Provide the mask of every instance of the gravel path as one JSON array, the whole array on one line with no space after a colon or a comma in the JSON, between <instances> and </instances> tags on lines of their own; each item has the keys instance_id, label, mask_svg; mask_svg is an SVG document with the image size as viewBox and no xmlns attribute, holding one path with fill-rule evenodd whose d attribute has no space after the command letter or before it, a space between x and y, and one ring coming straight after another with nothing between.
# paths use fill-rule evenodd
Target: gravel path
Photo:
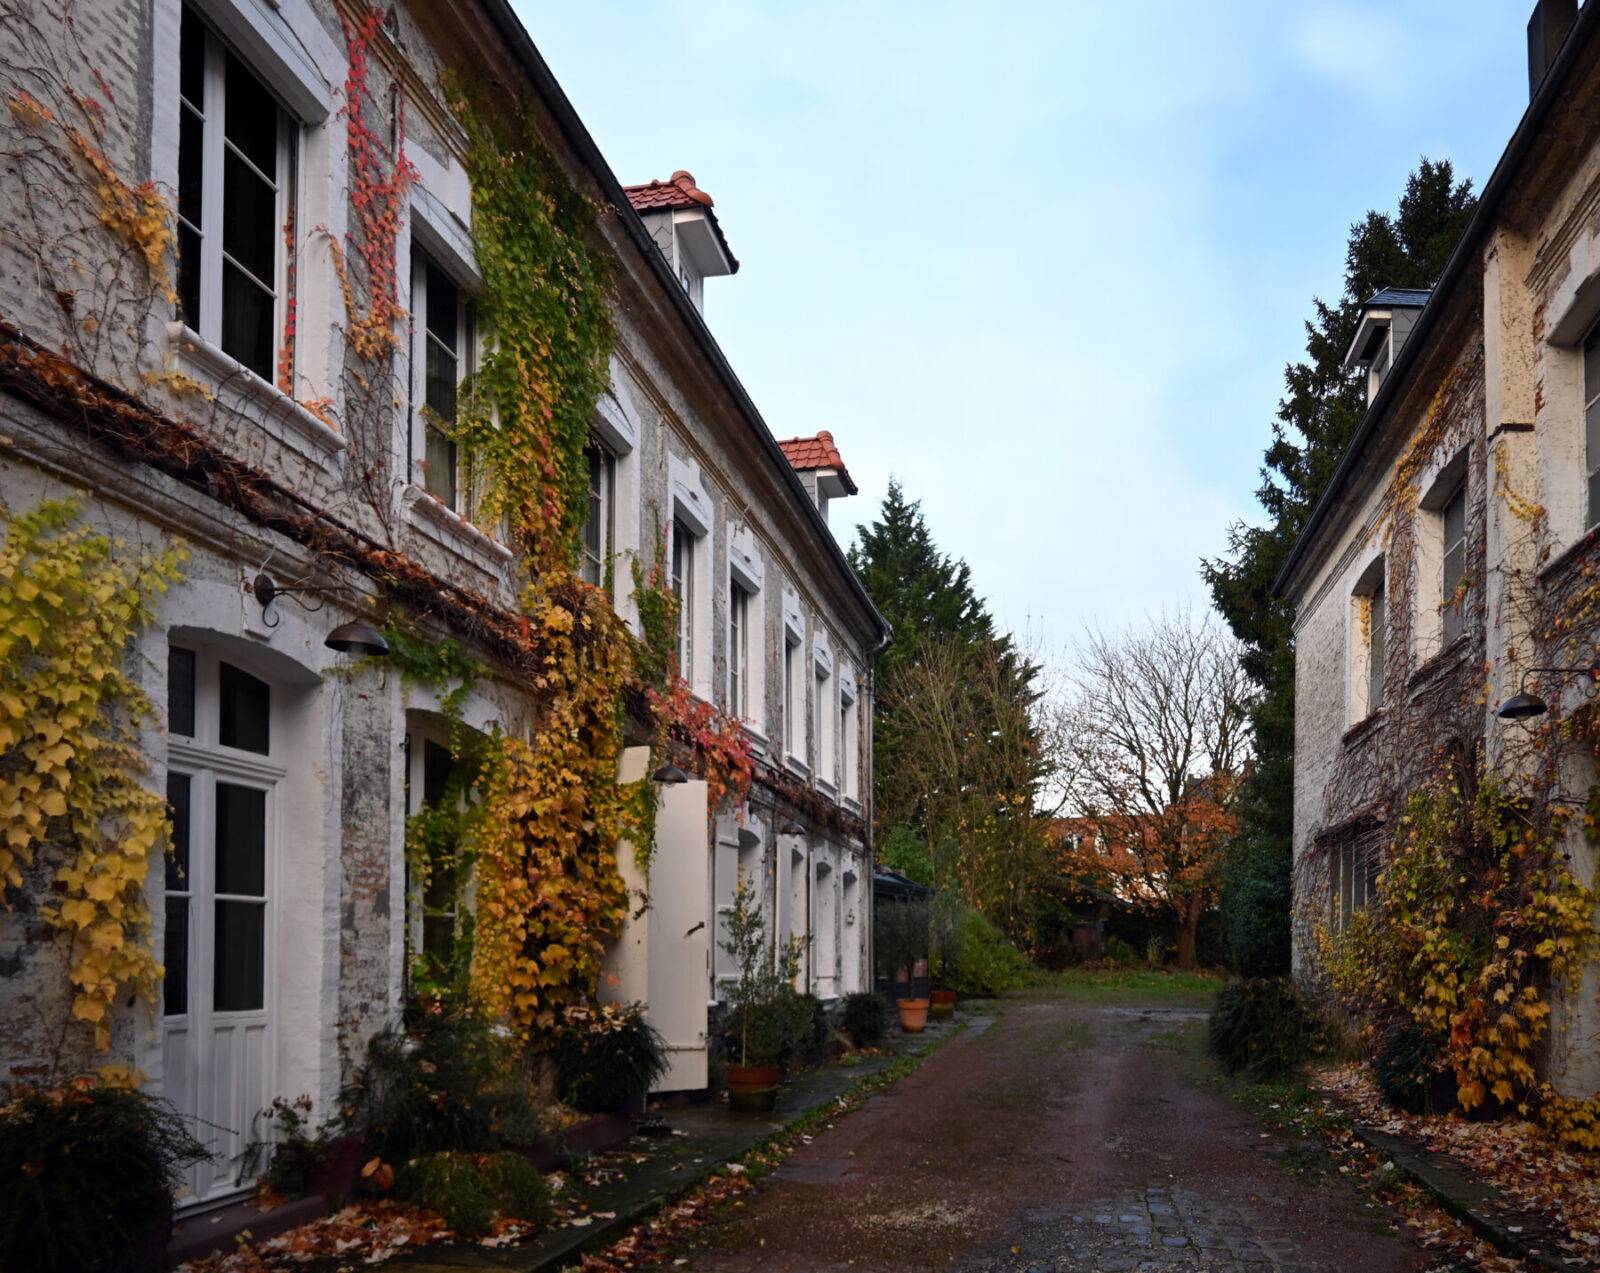
<instances>
[{"instance_id":1,"label":"gravel path","mask_svg":"<svg viewBox=\"0 0 1600 1273\"><path fill-rule=\"evenodd\" d=\"M953 1039L908 1079L805 1147L768 1180L758 1197L720 1218L690 1253L685 1273L920 1270L1076 1273L1203 1268L1399 1273L1428 1267L1428 1258L1338 1176L1291 1177L1271 1160L1280 1146L1260 1123L1193 1078L1204 1014L1198 1010L1118 1007L1081 1003L1063 994L1007 1000L992 1027Z\"/></svg>"}]
</instances>

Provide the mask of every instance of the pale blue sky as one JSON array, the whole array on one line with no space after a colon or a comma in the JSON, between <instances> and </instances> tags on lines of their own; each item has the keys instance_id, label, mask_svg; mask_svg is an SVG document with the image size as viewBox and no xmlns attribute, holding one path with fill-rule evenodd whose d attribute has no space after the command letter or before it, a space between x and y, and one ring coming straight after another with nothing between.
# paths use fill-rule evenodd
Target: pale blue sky
<instances>
[{"instance_id":1,"label":"pale blue sky","mask_svg":"<svg viewBox=\"0 0 1600 1273\"><path fill-rule=\"evenodd\" d=\"M1300 352L1312 295L1338 296L1348 227L1371 207L1391 209L1418 157L1449 158L1481 188L1526 105L1525 2L1028 4L590 0L516 0L525 24L621 181L638 183L685 167L711 195L741 272L707 282L706 319L777 437L831 430L862 493L832 510L841 543L876 512L891 471L919 499L943 548L966 558L998 617L1056 646L1092 620L1114 625L1142 611L1207 600L1195 563L1222 550L1227 523L1248 515L1286 361Z\"/></svg>"}]
</instances>

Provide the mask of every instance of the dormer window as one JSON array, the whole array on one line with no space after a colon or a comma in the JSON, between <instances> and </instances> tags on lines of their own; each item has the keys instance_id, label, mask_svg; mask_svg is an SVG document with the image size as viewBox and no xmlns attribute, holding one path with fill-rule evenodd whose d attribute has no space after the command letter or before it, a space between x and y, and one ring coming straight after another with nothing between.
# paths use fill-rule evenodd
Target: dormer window
<instances>
[{"instance_id":1,"label":"dormer window","mask_svg":"<svg viewBox=\"0 0 1600 1273\"><path fill-rule=\"evenodd\" d=\"M1367 400L1370 405L1399 354L1430 294L1432 289L1385 288L1374 294L1363 306L1360 323L1343 361L1346 370L1364 369L1367 373Z\"/></svg>"},{"instance_id":2,"label":"dormer window","mask_svg":"<svg viewBox=\"0 0 1600 1273\"><path fill-rule=\"evenodd\" d=\"M644 223L676 279L698 311L703 309L703 282L705 278L736 273L739 264L729 248L713 210L713 199L697 187L692 175L680 169L667 180L625 187L630 203Z\"/></svg>"},{"instance_id":3,"label":"dormer window","mask_svg":"<svg viewBox=\"0 0 1600 1273\"><path fill-rule=\"evenodd\" d=\"M800 477L802 484L826 520L829 504L832 500L856 494L858 489L849 474L830 432L822 431L814 437L799 437L780 441L779 445Z\"/></svg>"}]
</instances>

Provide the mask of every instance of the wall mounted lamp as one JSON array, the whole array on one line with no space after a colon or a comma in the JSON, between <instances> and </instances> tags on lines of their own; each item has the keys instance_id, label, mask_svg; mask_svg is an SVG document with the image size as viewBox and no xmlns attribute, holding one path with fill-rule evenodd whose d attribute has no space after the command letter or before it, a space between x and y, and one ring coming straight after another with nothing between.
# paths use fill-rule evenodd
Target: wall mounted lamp
<instances>
[{"instance_id":1,"label":"wall mounted lamp","mask_svg":"<svg viewBox=\"0 0 1600 1273\"><path fill-rule=\"evenodd\" d=\"M349 591L344 585L279 585L268 575L261 573L252 581L251 590L263 608L263 622L269 627L277 627L279 620L267 618L271 603L281 596L293 596L302 607L312 612L322 609L321 596ZM389 654L389 646L382 633L367 623L357 620L340 625L327 635L323 643L329 648L342 653L379 657ZM314 607L298 599L308 595L318 596L319 600Z\"/></svg>"},{"instance_id":2,"label":"wall mounted lamp","mask_svg":"<svg viewBox=\"0 0 1600 1273\"><path fill-rule=\"evenodd\" d=\"M680 785L689 782L689 775L681 768L672 763L668 762L657 769L651 776L653 781L667 785Z\"/></svg>"},{"instance_id":3,"label":"wall mounted lamp","mask_svg":"<svg viewBox=\"0 0 1600 1273\"><path fill-rule=\"evenodd\" d=\"M806 834L806 828L796 820L792 818L779 828L779 834L787 836L796 836Z\"/></svg>"},{"instance_id":4,"label":"wall mounted lamp","mask_svg":"<svg viewBox=\"0 0 1600 1273\"><path fill-rule=\"evenodd\" d=\"M1544 715L1550 710L1548 705L1539 695L1527 692L1527 681L1530 676L1542 673L1557 674L1563 676L1586 675L1594 679L1600 679L1600 666L1570 668L1554 667L1532 667L1525 670L1517 693L1502 704L1497 713L1500 718L1508 720L1525 720Z\"/></svg>"}]
</instances>

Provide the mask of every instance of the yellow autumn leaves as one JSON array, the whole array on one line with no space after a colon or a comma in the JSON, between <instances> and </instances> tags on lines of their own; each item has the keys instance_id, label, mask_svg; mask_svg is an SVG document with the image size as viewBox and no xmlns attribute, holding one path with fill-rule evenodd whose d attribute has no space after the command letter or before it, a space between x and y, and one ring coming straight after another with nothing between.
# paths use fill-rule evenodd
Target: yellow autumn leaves
<instances>
[{"instance_id":1,"label":"yellow autumn leaves","mask_svg":"<svg viewBox=\"0 0 1600 1273\"><path fill-rule=\"evenodd\" d=\"M167 843L168 827L163 799L141 783L147 771L137 744L137 729L155 714L148 696L125 667L130 643L151 618L154 601L176 576L185 552L179 547L136 552L78 525L81 503L56 500L9 521L0 551L0 826L0 893L8 904L45 846L62 859L52 880L50 902L38 912L67 942L74 1017L92 1024L97 1047L110 1046L110 1008L123 989L151 994L162 971L151 945L150 918L143 892L154 858Z\"/></svg>"}]
</instances>

